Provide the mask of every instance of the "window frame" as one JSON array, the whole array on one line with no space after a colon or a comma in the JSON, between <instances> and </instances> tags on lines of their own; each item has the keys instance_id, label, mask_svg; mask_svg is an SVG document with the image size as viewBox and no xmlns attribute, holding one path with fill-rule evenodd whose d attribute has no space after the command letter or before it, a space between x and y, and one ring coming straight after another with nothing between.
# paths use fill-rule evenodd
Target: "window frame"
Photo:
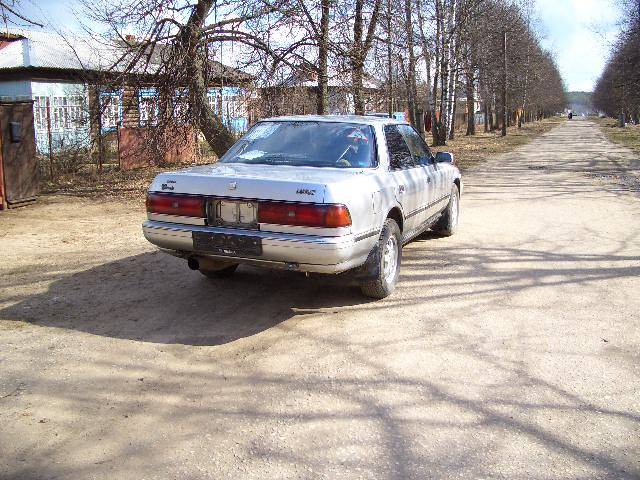
<instances>
[{"instance_id":1,"label":"window frame","mask_svg":"<svg viewBox=\"0 0 640 480\"><path fill-rule=\"evenodd\" d=\"M417 157L411 150L409 143L405 140L413 157L417 165L422 166L426 166L430 165L435 164L434 156L426 142L413 126L409 124L401 124L401 126L410 129L414 133L418 140L423 146L428 154L427 162L425 163L418 159L422 157Z\"/></svg>"},{"instance_id":2,"label":"window frame","mask_svg":"<svg viewBox=\"0 0 640 480\"><path fill-rule=\"evenodd\" d=\"M383 125L382 132L384 137L388 160L389 166L389 171L398 171L407 170L421 166L421 164L417 163L415 158L409 146L401 132L398 127L404 124L396 123L387 123ZM413 166L395 167L392 163L392 156L389 148L389 144L387 140L387 136L386 129L389 127L394 127L404 142L411 157L413 162Z\"/></svg>"},{"instance_id":3,"label":"window frame","mask_svg":"<svg viewBox=\"0 0 640 480\"><path fill-rule=\"evenodd\" d=\"M154 87L147 87L138 89L138 125L141 127L150 127L157 126L159 114L159 95L158 90Z\"/></svg>"},{"instance_id":4,"label":"window frame","mask_svg":"<svg viewBox=\"0 0 640 480\"><path fill-rule=\"evenodd\" d=\"M122 90L107 90L99 92L99 103L100 125L102 134L110 132L117 131L118 127L122 125L123 121ZM105 107L104 100L108 100L109 106ZM114 118L116 116L116 122L111 122ZM106 123L104 119L108 120Z\"/></svg>"},{"instance_id":5,"label":"window frame","mask_svg":"<svg viewBox=\"0 0 640 480\"><path fill-rule=\"evenodd\" d=\"M331 121L303 120L295 120L296 123L319 123L356 125L368 127L372 138L371 152L372 158L372 165L365 167L349 167L339 168L342 170L355 170L359 169L364 170L374 170L379 168L381 163L380 162L377 130L375 126L368 123L351 122ZM225 157L229 154L238 142L239 142L257 126L264 123L289 123L295 121L289 120L268 119L270 120L262 120L257 122L248 129L219 160L218 163L225 163L224 161ZM326 166L311 166L314 168L338 168L340 167Z\"/></svg>"}]
</instances>

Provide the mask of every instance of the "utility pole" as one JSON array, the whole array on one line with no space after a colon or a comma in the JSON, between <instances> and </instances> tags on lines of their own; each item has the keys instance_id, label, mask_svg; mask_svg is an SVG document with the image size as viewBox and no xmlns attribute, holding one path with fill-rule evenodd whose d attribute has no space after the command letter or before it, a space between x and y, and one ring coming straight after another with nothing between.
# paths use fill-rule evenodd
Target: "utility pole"
<instances>
[{"instance_id":1,"label":"utility pole","mask_svg":"<svg viewBox=\"0 0 640 480\"><path fill-rule=\"evenodd\" d=\"M502 102L502 130L501 134L503 137L507 135L507 33L505 28L503 31L503 43L502 47L503 59L503 67Z\"/></svg>"}]
</instances>

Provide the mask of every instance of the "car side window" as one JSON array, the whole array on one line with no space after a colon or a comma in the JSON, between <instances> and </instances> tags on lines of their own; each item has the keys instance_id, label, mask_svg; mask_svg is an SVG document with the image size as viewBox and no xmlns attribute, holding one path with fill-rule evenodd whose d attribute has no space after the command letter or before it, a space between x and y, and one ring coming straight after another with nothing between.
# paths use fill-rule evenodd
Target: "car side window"
<instances>
[{"instance_id":1,"label":"car side window","mask_svg":"<svg viewBox=\"0 0 640 480\"><path fill-rule=\"evenodd\" d=\"M416 163L424 165L430 162L432 158L431 152L425 142L415 130L415 129L408 125L399 125L398 127L404 138L414 158Z\"/></svg>"},{"instance_id":2,"label":"car side window","mask_svg":"<svg viewBox=\"0 0 640 480\"><path fill-rule=\"evenodd\" d=\"M398 128L398 125L386 125L384 128L385 137L390 160L390 165L393 170L411 168L415 166L414 158L406 142L404 137Z\"/></svg>"}]
</instances>

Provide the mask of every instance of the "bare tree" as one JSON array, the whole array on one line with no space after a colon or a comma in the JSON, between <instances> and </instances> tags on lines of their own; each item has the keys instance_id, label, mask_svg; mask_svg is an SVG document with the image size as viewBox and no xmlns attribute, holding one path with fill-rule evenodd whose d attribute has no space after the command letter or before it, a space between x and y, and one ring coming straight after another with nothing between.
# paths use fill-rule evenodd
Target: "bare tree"
<instances>
[{"instance_id":1,"label":"bare tree","mask_svg":"<svg viewBox=\"0 0 640 480\"><path fill-rule=\"evenodd\" d=\"M20 12L23 3L19 0L0 0L0 18L7 29L9 25L19 25L24 24L31 26L43 27L42 24L27 16Z\"/></svg>"},{"instance_id":2,"label":"bare tree","mask_svg":"<svg viewBox=\"0 0 640 480\"><path fill-rule=\"evenodd\" d=\"M613 47L611 56L601 76L596 84L593 97L594 106L608 115L619 119L619 126L624 127L626 122L631 121L637 124L640 120L640 0L624 0L622 3L624 18L619 39Z\"/></svg>"},{"instance_id":3,"label":"bare tree","mask_svg":"<svg viewBox=\"0 0 640 480\"><path fill-rule=\"evenodd\" d=\"M350 0L344 0L336 5L339 19L336 24L336 29L334 33L337 39L335 43L336 53L338 62L346 62L350 73L355 114L361 115L365 113L364 85L365 73L365 67L376 36L382 3L382 0L353 0L352 4Z\"/></svg>"},{"instance_id":4,"label":"bare tree","mask_svg":"<svg viewBox=\"0 0 640 480\"><path fill-rule=\"evenodd\" d=\"M232 77L238 73L212 61L218 46L233 44L245 49L247 57L257 51L270 57L275 64L288 62L287 57L295 48L294 44L284 46L271 43L268 37L275 28L286 28L287 11L285 1L256 0L251 2L232 0L221 5L211 0L199 0L182 4L159 0L121 0L117 3L104 3L97 6L87 0L86 7L94 19L110 27L110 42L119 44L121 53L110 67L111 84L140 83L151 83L158 86L161 110L157 120L158 131L176 124L176 109L180 114L179 123L196 125L213 150L220 156L236 141L219 114L208 103L207 92L213 78ZM226 7L223 19L218 19L214 8ZM137 34L133 40L126 32L134 25ZM180 101L176 100L176 92L184 92ZM174 107L180 102L180 109Z\"/></svg>"}]
</instances>

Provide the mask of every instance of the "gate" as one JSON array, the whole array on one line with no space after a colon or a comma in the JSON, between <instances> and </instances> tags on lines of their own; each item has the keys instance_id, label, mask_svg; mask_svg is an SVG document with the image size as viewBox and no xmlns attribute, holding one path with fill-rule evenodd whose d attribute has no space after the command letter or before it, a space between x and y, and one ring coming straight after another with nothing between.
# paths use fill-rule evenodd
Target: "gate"
<instances>
[{"instance_id":1,"label":"gate","mask_svg":"<svg viewBox=\"0 0 640 480\"><path fill-rule=\"evenodd\" d=\"M39 178L34 129L33 106L32 101L22 102L0 102L0 207L4 208L15 206L34 201L37 195Z\"/></svg>"}]
</instances>

